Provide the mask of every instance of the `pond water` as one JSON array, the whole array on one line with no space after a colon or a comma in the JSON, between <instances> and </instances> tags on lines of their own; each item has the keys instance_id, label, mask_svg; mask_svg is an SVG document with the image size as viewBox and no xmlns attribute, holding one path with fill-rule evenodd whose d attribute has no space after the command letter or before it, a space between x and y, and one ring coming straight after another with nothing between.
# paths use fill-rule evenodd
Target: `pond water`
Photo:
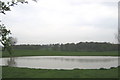
<instances>
[{"instance_id":1,"label":"pond water","mask_svg":"<svg viewBox=\"0 0 120 80\"><path fill-rule=\"evenodd\" d=\"M31 68L50 69L76 69L74 68L83 69L92 69L107 68L107 69L111 67L117 67L118 65L118 57L106 56L30 56L26 57L21 57L5 58L0 58L0 65L3 66L21 67Z\"/></svg>"}]
</instances>

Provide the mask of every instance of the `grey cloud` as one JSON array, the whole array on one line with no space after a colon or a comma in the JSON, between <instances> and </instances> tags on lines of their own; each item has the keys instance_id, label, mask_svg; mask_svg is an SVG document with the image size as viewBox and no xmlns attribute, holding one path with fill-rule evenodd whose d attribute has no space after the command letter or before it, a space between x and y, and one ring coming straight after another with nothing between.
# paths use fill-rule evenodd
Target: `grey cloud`
<instances>
[{"instance_id":1,"label":"grey cloud","mask_svg":"<svg viewBox=\"0 0 120 80\"><path fill-rule=\"evenodd\" d=\"M116 2L103 2L100 4L110 7L117 7L118 5L118 3Z\"/></svg>"},{"instance_id":2,"label":"grey cloud","mask_svg":"<svg viewBox=\"0 0 120 80\"><path fill-rule=\"evenodd\" d=\"M72 24L68 24L69 26L71 26L69 25L78 27L85 26L94 26L99 28L112 29L117 29L118 25L117 22L118 24L118 19L114 18L103 18L99 19L91 23L92 22L88 22L81 20L80 20L76 23Z\"/></svg>"}]
</instances>

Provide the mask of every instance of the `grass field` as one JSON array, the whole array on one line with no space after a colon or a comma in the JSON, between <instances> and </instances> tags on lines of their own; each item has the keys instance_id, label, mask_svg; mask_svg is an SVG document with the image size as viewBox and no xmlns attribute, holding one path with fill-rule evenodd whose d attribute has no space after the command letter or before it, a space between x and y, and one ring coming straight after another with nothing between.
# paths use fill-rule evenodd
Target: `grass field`
<instances>
[{"instance_id":1,"label":"grass field","mask_svg":"<svg viewBox=\"0 0 120 80\"><path fill-rule=\"evenodd\" d=\"M118 51L114 51L104 52L75 52L61 51L52 51L38 50L16 50L12 51L15 52L11 55L14 56L118 56ZM10 56L7 52L3 52L2 57L9 57Z\"/></svg>"},{"instance_id":2,"label":"grass field","mask_svg":"<svg viewBox=\"0 0 120 80\"><path fill-rule=\"evenodd\" d=\"M100 70L94 69L93 70L89 69L82 69L66 70L57 70L41 69L33 69L23 68L7 67L3 67L2 70L3 68L2 74L4 75L1 77L6 78L118 78L118 68L110 69L106 69L104 70L105 69Z\"/></svg>"}]
</instances>

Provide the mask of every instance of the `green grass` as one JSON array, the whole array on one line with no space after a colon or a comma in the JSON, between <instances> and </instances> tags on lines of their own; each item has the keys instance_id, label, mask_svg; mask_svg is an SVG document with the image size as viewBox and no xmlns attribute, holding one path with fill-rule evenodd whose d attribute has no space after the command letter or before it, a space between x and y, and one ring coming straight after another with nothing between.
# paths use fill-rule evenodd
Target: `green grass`
<instances>
[{"instance_id":1,"label":"green grass","mask_svg":"<svg viewBox=\"0 0 120 80\"><path fill-rule=\"evenodd\" d=\"M16 56L118 56L118 51L114 51L102 52L75 52L61 51L52 51L38 50L14 50L14 53L11 55ZM2 57L9 57L10 55L8 53L4 52L2 55Z\"/></svg>"},{"instance_id":2,"label":"green grass","mask_svg":"<svg viewBox=\"0 0 120 80\"><path fill-rule=\"evenodd\" d=\"M42 69L33 69L23 68L7 67L3 67L2 70L3 70L2 73L2 77L5 78L118 78L118 68L101 70L96 69L90 70L92 69L82 69L66 70L58 70Z\"/></svg>"}]
</instances>

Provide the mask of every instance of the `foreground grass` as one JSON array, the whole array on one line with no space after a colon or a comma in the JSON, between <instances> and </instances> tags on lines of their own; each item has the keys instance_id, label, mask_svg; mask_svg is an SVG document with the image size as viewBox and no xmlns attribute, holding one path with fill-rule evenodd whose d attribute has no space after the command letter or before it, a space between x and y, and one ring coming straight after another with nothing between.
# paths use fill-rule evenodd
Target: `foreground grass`
<instances>
[{"instance_id":1,"label":"foreground grass","mask_svg":"<svg viewBox=\"0 0 120 80\"><path fill-rule=\"evenodd\" d=\"M16 56L118 56L118 51L114 51L104 52L75 52L61 51L52 51L38 50L14 50L14 53L11 55ZM2 55L2 57L9 57L10 55L6 52L5 51Z\"/></svg>"},{"instance_id":2,"label":"foreground grass","mask_svg":"<svg viewBox=\"0 0 120 80\"><path fill-rule=\"evenodd\" d=\"M3 67L2 70L3 70L2 73L2 77L5 78L118 78L118 68L101 70L95 69L82 69L66 70L58 70L42 69L33 69L23 68L7 67Z\"/></svg>"}]
</instances>

